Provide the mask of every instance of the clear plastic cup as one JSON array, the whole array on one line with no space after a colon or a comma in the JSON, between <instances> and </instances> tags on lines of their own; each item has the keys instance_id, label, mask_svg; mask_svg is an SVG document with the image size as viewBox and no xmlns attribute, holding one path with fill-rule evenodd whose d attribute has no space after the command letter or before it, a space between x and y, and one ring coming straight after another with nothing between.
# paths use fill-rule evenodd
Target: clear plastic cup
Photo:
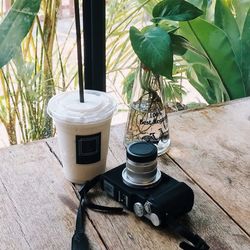
<instances>
[{"instance_id":1,"label":"clear plastic cup","mask_svg":"<svg viewBox=\"0 0 250 250\"><path fill-rule=\"evenodd\" d=\"M63 171L66 178L73 183L81 184L104 172L106 167L106 162L108 150L110 127L112 116L116 108L116 104L113 99L108 96L105 92L90 90L85 90L84 95L85 101L84 103L80 103L78 91L61 93L51 98L48 104L47 112L54 120L58 137L58 143L63 167Z\"/></svg>"}]
</instances>

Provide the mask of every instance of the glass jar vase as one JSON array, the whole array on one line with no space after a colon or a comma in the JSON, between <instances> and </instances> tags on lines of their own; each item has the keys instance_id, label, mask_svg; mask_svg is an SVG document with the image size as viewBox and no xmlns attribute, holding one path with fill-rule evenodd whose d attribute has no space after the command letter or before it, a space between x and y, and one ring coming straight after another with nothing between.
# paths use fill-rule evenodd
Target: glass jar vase
<instances>
[{"instance_id":1,"label":"glass jar vase","mask_svg":"<svg viewBox=\"0 0 250 250\"><path fill-rule=\"evenodd\" d=\"M167 110L164 96L163 95L163 80L161 76L155 75L148 69L142 64L140 64L135 77L132 96L130 106L129 114L127 122L126 127L124 142L125 146L126 146L133 142L140 141L145 141L150 142L156 145L158 151L158 155L161 155L167 151L170 145L170 141L168 123Z\"/></svg>"}]
</instances>

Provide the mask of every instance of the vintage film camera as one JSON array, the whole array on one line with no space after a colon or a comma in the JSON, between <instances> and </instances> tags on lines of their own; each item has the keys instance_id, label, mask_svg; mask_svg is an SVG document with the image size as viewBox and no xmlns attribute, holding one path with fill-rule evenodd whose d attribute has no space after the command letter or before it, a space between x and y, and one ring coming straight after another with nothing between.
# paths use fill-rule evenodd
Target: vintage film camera
<instances>
[{"instance_id":1,"label":"vintage film camera","mask_svg":"<svg viewBox=\"0 0 250 250\"><path fill-rule=\"evenodd\" d=\"M192 209L194 201L194 195L192 189L184 183L176 180L157 169L157 149L153 144L146 142L137 142L127 146L127 159L126 163L107 172L85 183L85 184L79 192L81 198L76 221L76 229L72 239L72 250L76 250L89 249L88 239L84 231L84 210L87 208L102 212L107 212L111 214L123 213L123 208L119 207L108 207L92 203L88 198L87 193L99 182L104 191L114 199L122 204L129 210L134 212L137 216L147 218L155 226L166 226L172 231L186 239L179 244L181 249L186 250L208 250L209 246L199 235L194 233L184 226L178 223L176 218L188 212Z\"/></svg>"},{"instance_id":2,"label":"vintage film camera","mask_svg":"<svg viewBox=\"0 0 250 250\"><path fill-rule=\"evenodd\" d=\"M188 212L192 209L194 201L194 195L192 189L184 183L176 180L157 169L157 149L153 144L145 142L137 142L127 146L127 159L126 163L105 173L101 177L101 187L107 194L117 201L121 203L129 210L134 212L137 216L146 218L150 220L154 226L164 226L167 222L169 216L174 217L180 216Z\"/></svg>"}]
</instances>

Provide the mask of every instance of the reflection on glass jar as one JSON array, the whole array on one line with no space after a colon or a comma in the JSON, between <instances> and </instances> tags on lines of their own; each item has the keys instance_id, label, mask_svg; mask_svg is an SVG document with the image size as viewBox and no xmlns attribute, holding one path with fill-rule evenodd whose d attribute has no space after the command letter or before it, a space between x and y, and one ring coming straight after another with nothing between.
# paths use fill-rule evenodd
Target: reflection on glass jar
<instances>
[{"instance_id":1,"label":"reflection on glass jar","mask_svg":"<svg viewBox=\"0 0 250 250\"><path fill-rule=\"evenodd\" d=\"M129 144L136 141L140 141L144 140L148 142L151 142L157 146L158 150L158 156L166 152L170 145L167 111L164 100L162 96L162 84L163 86L162 77L155 75L149 70L140 65L138 69L134 84L132 98L130 106L129 116L128 117L124 141L125 145Z\"/></svg>"}]
</instances>

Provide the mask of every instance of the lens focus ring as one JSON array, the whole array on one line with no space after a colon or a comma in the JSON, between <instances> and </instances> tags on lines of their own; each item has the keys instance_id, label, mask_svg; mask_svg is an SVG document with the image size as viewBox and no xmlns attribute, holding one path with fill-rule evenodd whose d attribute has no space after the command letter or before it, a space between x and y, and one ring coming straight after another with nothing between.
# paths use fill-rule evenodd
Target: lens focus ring
<instances>
[{"instance_id":1,"label":"lens focus ring","mask_svg":"<svg viewBox=\"0 0 250 250\"><path fill-rule=\"evenodd\" d=\"M161 176L161 172L157 168L157 149L155 145L145 142L137 142L130 145L127 149L127 156L126 167L123 171L122 175L124 183L130 186L136 186L145 187L150 186L158 182Z\"/></svg>"}]
</instances>

